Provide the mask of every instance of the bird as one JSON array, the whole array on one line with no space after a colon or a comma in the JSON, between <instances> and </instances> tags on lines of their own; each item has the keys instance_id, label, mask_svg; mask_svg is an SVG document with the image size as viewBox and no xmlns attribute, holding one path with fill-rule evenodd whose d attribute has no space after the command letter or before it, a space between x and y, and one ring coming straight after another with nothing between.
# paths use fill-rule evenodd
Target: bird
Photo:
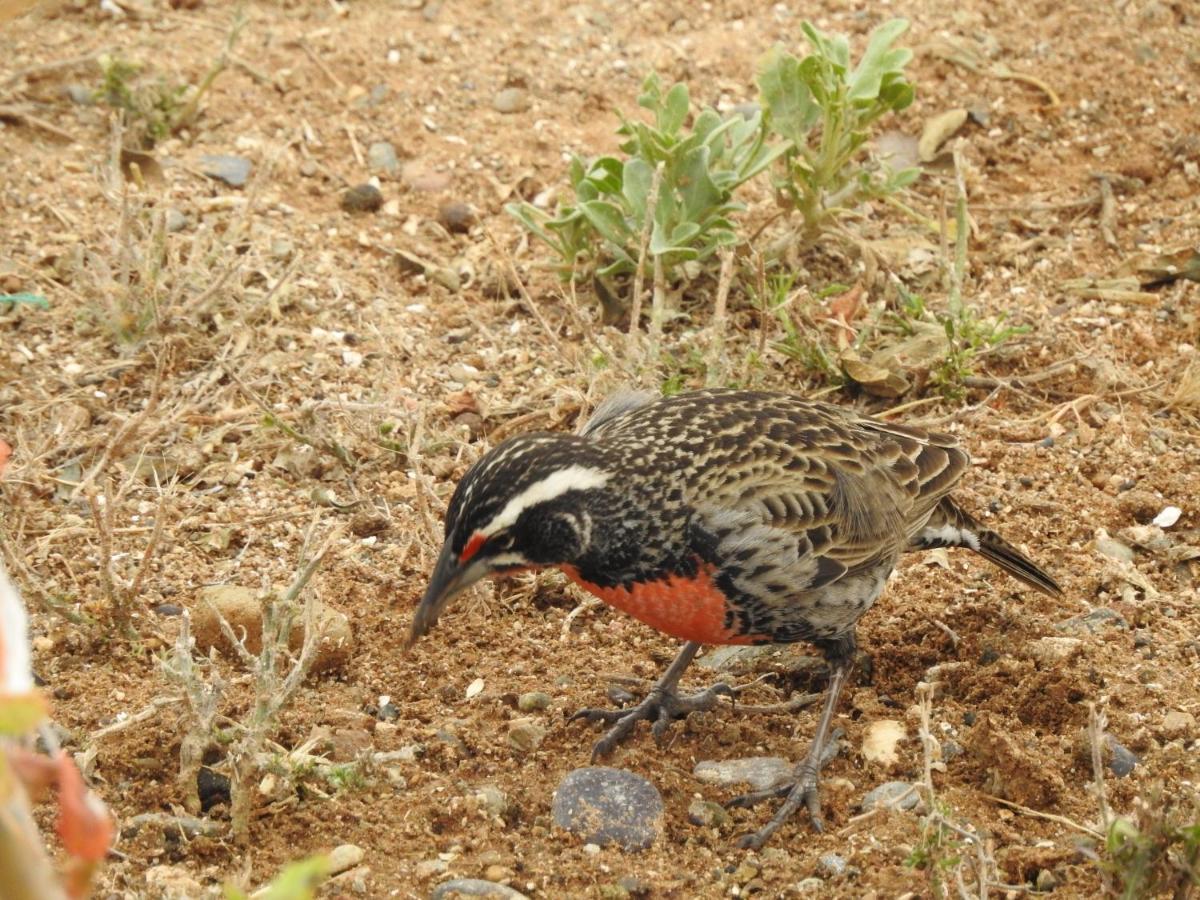
<instances>
[{"instance_id":1,"label":"bird","mask_svg":"<svg viewBox=\"0 0 1200 900\"><path fill-rule=\"evenodd\" d=\"M783 787L735 798L730 805L746 806L771 797L784 798L772 820L739 842L757 849L802 806L815 830L822 828L818 777L829 755L831 726L856 654L856 625L877 600L902 553L958 546L978 553L1026 586L1056 598L1062 589L1042 568L959 506L950 494L969 466L970 456L951 435L873 418L847 408L782 392L708 388L660 398L637 392L620 393L601 404L578 432L533 432L509 437L481 457L458 482L447 508L443 546L413 619L408 646L430 631L454 597L485 577L554 567L599 599L685 644L643 701L625 709L584 709L573 717L611 725L593 749L593 761L611 753L645 719L660 740L674 718L712 707L733 688L723 683L687 696L677 690L681 676L703 645L808 643L822 651L830 671L823 705L808 751Z\"/></svg>"}]
</instances>

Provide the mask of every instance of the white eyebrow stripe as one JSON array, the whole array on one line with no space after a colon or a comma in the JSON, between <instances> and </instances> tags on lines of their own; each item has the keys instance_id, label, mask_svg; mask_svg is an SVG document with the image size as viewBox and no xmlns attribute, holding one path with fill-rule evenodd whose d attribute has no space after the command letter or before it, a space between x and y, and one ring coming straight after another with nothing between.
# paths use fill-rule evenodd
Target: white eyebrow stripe
<instances>
[{"instance_id":1,"label":"white eyebrow stripe","mask_svg":"<svg viewBox=\"0 0 1200 900\"><path fill-rule=\"evenodd\" d=\"M486 536L490 536L515 523L524 510L538 504L552 500L572 490L586 490L601 487L610 479L610 473L576 464L558 470L530 486L508 501L504 507L480 532Z\"/></svg>"}]
</instances>

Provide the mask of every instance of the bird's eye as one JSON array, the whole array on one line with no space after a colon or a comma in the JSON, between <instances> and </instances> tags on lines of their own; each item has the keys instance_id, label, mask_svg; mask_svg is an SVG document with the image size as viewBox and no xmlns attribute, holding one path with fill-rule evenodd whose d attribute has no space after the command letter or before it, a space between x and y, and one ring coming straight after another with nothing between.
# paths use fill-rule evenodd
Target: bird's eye
<instances>
[{"instance_id":1,"label":"bird's eye","mask_svg":"<svg viewBox=\"0 0 1200 900\"><path fill-rule=\"evenodd\" d=\"M514 535L510 532L503 532L492 537L489 543L489 549L501 552L511 550L514 544Z\"/></svg>"}]
</instances>

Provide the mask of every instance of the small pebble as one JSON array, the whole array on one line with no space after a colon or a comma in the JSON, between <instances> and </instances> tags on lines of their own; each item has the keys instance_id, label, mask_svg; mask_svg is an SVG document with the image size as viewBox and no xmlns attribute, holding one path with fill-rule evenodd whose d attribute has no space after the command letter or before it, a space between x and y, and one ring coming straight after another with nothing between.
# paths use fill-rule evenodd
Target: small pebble
<instances>
[{"instance_id":1,"label":"small pebble","mask_svg":"<svg viewBox=\"0 0 1200 900\"><path fill-rule=\"evenodd\" d=\"M343 844L334 848L328 855L329 875L335 875L353 868L361 863L365 855L365 850L353 844Z\"/></svg>"},{"instance_id":2,"label":"small pebble","mask_svg":"<svg viewBox=\"0 0 1200 900\"><path fill-rule=\"evenodd\" d=\"M242 157L222 154L201 156L200 161L201 172L208 176L235 187L241 187L245 185L249 177L252 167L251 161Z\"/></svg>"},{"instance_id":3,"label":"small pebble","mask_svg":"<svg viewBox=\"0 0 1200 900\"><path fill-rule=\"evenodd\" d=\"M893 781L883 783L866 794L859 805L864 812L878 806L896 808L902 810L910 810L916 807L919 799L918 791L909 789L913 786L908 782Z\"/></svg>"},{"instance_id":4,"label":"small pebble","mask_svg":"<svg viewBox=\"0 0 1200 900\"><path fill-rule=\"evenodd\" d=\"M447 900L460 896L501 898L499 900L528 900L527 896L508 886L487 880L470 878L449 880L437 886L430 895L430 900Z\"/></svg>"},{"instance_id":5,"label":"small pebble","mask_svg":"<svg viewBox=\"0 0 1200 900\"><path fill-rule=\"evenodd\" d=\"M158 615L166 617L173 617L181 615L183 611L182 607L176 604L166 603L153 606L153 611Z\"/></svg>"},{"instance_id":6,"label":"small pebble","mask_svg":"<svg viewBox=\"0 0 1200 900\"><path fill-rule=\"evenodd\" d=\"M720 761L702 761L696 764L693 773L698 780L722 786L731 786L745 783L755 790L766 790L781 784L793 776L793 767L785 760L779 757L751 757L739 759Z\"/></svg>"},{"instance_id":7,"label":"small pebble","mask_svg":"<svg viewBox=\"0 0 1200 900\"><path fill-rule=\"evenodd\" d=\"M477 220L475 213L470 205L459 201L453 201L442 205L439 209L437 215L437 220L449 233L467 233Z\"/></svg>"},{"instance_id":8,"label":"small pebble","mask_svg":"<svg viewBox=\"0 0 1200 900\"><path fill-rule=\"evenodd\" d=\"M552 697L547 693L539 691L522 693L519 697L517 703L517 708L523 712L533 712L547 709L550 705L552 701Z\"/></svg>"},{"instance_id":9,"label":"small pebble","mask_svg":"<svg viewBox=\"0 0 1200 900\"><path fill-rule=\"evenodd\" d=\"M207 812L217 805L230 803L231 794L231 785L229 777L206 766L200 769L197 778L197 787L202 811Z\"/></svg>"},{"instance_id":10,"label":"small pebble","mask_svg":"<svg viewBox=\"0 0 1200 900\"><path fill-rule=\"evenodd\" d=\"M414 874L418 880L427 880L437 875L447 872L449 868L448 862L440 859L435 859L431 860L424 860L417 863L414 868Z\"/></svg>"},{"instance_id":11,"label":"small pebble","mask_svg":"<svg viewBox=\"0 0 1200 900\"><path fill-rule=\"evenodd\" d=\"M523 112L530 108L530 98L526 91L517 87L509 87L497 92L493 99L493 108L503 114L511 114Z\"/></svg>"},{"instance_id":12,"label":"small pebble","mask_svg":"<svg viewBox=\"0 0 1200 900\"><path fill-rule=\"evenodd\" d=\"M791 885L791 891L801 894L817 893L823 890L824 886L822 879L815 877L810 877Z\"/></svg>"},{"instance_id":13,"label":"small pebble","mask_svg":"<svg viewBox=\"0 0 1200 900\"><path fill-rule=\"evenodd\" d=\"M371 144L368 149L367 157L369 169L374 172L380 172L390 176L396 174L400 167L399 162L395 148L390 142L380 141Z\"/></svg>"},{"instance_id":14,"label":"small pebble","mask_svg":"<svg viewBox=\"0 0 1200 900\"><path fill-rule=\"evenodd\" d=\"M1186 738L1192 736L1196 729L1196 718L1190 713L1173 709L1164 716L1159 730L1162 736L1168 739Z\"/></svg>"},{"instance_id":15,"label":"small pebble","mask_svg":"<svg viewBox=\"0 0 1200 900\"><path fill-rule=\"evenodd\" d=\"M1070 637L1043 637L1031 642L1028 646L1028 654L1042 667L1051 667L1066 662L1081 651L1083 643L1081 639Z\"/></svg>"},{"instance_id":16,"label":"small pebble","mask_svg":"<svg viewBox=\"0 0 1200 900\"><path fill-rule=\"evenodd\" d=\"M536 750L544 739L547 733L546 728L533 718L520 718L510 721L508 731L508 743L514 750L524 753Z\"/></svg>"},{"instance_id":17,"label":"small pebble","mask_svg":"<svg viewBox=\"0 0 1200 900\"><path fill-rule=\"evenodd\" d=\"M494 817L503 817L509 808L509 799L506 793L494 785L485 785L477 789L474 796L480 807Z\"/></svg>"},{"instance_id":18,"label":"small pebble","mask_svg":"<svg viewBox=\"0 0 1200 900\"><path fill-rule=\"evenodd\" d=\"M722 827L728 824L731 820L730 814L721 804L696 798L692 800L688 808L688 820L691 824L702 827Z\"/></svg>"},{"instance_id":19,"label":"small pebble","mask_svg":"<svg viewBox=\"0 0 1200 900\"><path fill-rule=\"evenodd\" d=\"M172 207L167 209L165 216L165 228L168 233L177 233L185 229L188 224L187 216L179 210Z\"/></svg>"},{"instance_id":20,"label":"small pebble","mask_svg":"<svg viewBox=\"0 0 1200 900\"><path fill-rule=\"evenodd\" d=\"M572 771L560 783L554 794L552 812L556 824L598 846L614 844L626 850L640 850L649 847L660 834L664 809L661 794L653 784L639 775L623 770L607 767L587 767Z\"/></svg>"},{"instance_id":21,"label":"small pebble","mask_svg":"<svg viewBox=\"0 0 1200 900\"><path fill-rule=\"evenodd\" d=\"M1058 880L1050 869L1041 869L1038 874L1035 883L1036 890L1040 893L1044 893L1052 891L1058 886Z\"/></svg>"},{"instance_id":22,"label":"small pebble","mask_svg":"<svg viewBox=\"0 0 1200 900\"><path fill-rule=\"evenodd\" d=\"M1099 631L1103 627L1111 625L1120 628L1128 628L1128 623L1118 612L1106 607L1099 607L1087 613L1076 616L1056 624L1056 628L1063 631L1078 632L1086 631L1092 633Z\"/></svg>"},{"instance_id":23,"label":"small pebble","mask_svg":"<svg viewBox=\"0 0 1200 900\"><path fill-rule=\"evenodd\" d=\"M342 209L351 213L375 212L383 206L383 195L377 187L368 183L363 183L347 189L342 196L341 205Z\"/></svg>"},{"instance_id":24,"label":"small pebble","mask_svg":"<svg viewBox=\"0 0 1200 900\"><path fill-rule=\"evenodd\" d=\"M839 876L845 873L848 867L848 863L843 857L836 853L830 852L821 856L818 861L818 866L827 877L834 877Z\"/></svg>"},{"instance_id":25,"label":"small pebble","mask_svg":"<svg viewBox=\"0 0 1200 900\"><path fill-rule=\"evenodd\" d=\"M1108 767L1119 779L1128 776L1134 769L1140 760L1137 755L1121 744L1111 734L1104 734L1104 740L1111 753L1111 758L1108 762Z\"/></svg>"},{"instance_id":26,"label":"small pebble","mask_svg":"<svg viewBox=\"0 0 1200 900\"><path fill-rule=\"evenodd\" d=\"M85 86L77 84L68 84L63 89L63 93L69 98L71 102L81 106L90 106L95 104L95 92L91 89Z\"/></svg>"}]
</instances>

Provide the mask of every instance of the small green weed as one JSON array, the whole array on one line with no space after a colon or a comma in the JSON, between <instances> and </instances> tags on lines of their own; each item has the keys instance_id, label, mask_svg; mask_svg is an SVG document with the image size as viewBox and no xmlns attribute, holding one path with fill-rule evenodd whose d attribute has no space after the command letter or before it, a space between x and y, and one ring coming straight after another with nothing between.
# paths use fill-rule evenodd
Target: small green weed
<instances>
[{"instance_id":1,"label":"small green weed","mask_svg":"<svg viewBox=\"0 0 1200 900\"><path fill-rule=\"evenodd\" d=\"M1005 316L1001 315L993 319L978 317L970 307L960 305L955 313L930 311L922 297L899 286L899 308L888 316L888 322L903 335L916 335L918 323L934 321L941 326L946 336L945 353L930 367L929 382L949 400L960 400L966 391L964 380L974 374L974 364L979 354L1000 346L1012 338L1029 332L1029 326L1005 326Z\"/></svg>"},{"instance_id":2,"label":"small green weed","mask_svg":"<svg viewBox=\"0 0 1200 900\"><path fill-rule=\"evenodd\" d=\"M1200 887L1200 798L1195 797L1189 802L1166 797L1160 789L1139 800L1136 817L1116 817L1110 823L1105 836L1104 855L1098 861L1107 892L1124 900L1154 896L1188 897L1194 888Z\"/></svg>"},{"instance_id":3,"label":"small green weed","mask_svg":"<svg viewBox=\"0 0 1200 900\"><path fill-rule=\"evenodd\" d=\"M98 57L102 73L102 83L96 94L97 100L126 113L126 124L133 143L148 149L170 135L181 123L181 112L187 108L186 97L190 88L188 84L172 84L160 78L144 84L139 77L142 70L140 65L120 57L105 54Z\"/></svg>"},{"instance_id":4,"label":"small green weed","mask_svg":"<svg viewBox=\"0 0 1200 900\"><path fill-rule=\"evenodd\" d=\"M767 54L760 68L758 82L771 131L787 140L782 177L775 182L779 193L801 214L805 238L812 239L846 211L867 199L892 195L916 181L919 169L895 171L860 160L872 124L887 113L901 111L911 104L915 93L903 70L912 57L911 50L892 46L908 27L908 21L895 18L875 28L857 65L852 70L848 42L844 36L825 34L807 21L801 27L811 51L800 59L777 46Z\"/></svg>"},{"instance_id":5,"label":"small green weed","mask_svg":"<svg viewBox=\"0 0 1200 900\"><path fill-rule=\"evenodd\" d=\"M677 83L664 92L659 76L652 74L644 82L638 104L651 113L652 122L624 118L618 133L628 138L620 146L626 158L607 156L588 161L575 156L568 169L575 202L561 206L553 217L527 203L509 204L504 209L557 254L563 271L577 279L633 273L637 268L646 243L646 261L660 260L667 280L677 279L682 264L707 260L719 249L738 241L730 216L744 207L732 200L735 189L767 168L787 147L767 144L762 114L723 116L711 107L698 112L690 128L684 127L691 109L687 85Z\"/></svg>"}]
</instances>

